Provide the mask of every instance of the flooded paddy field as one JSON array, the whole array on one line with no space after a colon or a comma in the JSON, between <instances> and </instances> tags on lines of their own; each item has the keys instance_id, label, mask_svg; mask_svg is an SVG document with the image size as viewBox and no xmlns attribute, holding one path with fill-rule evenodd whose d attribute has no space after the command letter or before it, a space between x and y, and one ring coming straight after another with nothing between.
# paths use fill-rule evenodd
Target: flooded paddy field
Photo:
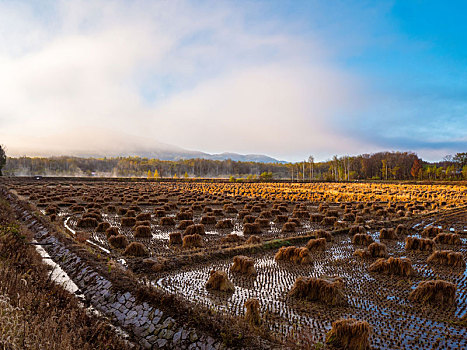
<instances>
[{"instance_id":1,"label":"flooded paddy field","mask_svg":"<svg viewBox=\"0 0 467 350\"><path fill-rule=\"evenodd\" d=\"M465 186L437 185L321 183L306 184L178 182L151 182L9 179L9 189L67 231L76 241L96 247L111 260L117 261L154 287L221 314L244 317L247 299L258 300L262 327L266 328L285 344L294 344L298 347L310 347L324 343L334 320L352 318L368 322L371 328L369 340L372 348L411 349L443 348L462 349L467 347L467 275L465 269L467 250L467 195ZM299 277L314 278L327 281L338 287L344 301L337 306L321 300L292 296L291 291ZM441 280L455 285L455 302L440 304L413 299L410 295L423 281ZM234 289L229 291L207 290L206 285L213 271L225 272ZM373 264L380 259L409 260L410 273L400 273L396 270L378 270ZM234 255L242 255L253 260L256 275L231 272ZM275 259L278 250L290 246L302 248L303 262ZM307 241L320 238L326 241L323 247L316 249ZM439 251L448 251L446 258L430 256ZM372 246L381 250L373 254ZM136 242L138 249L129 249Z\"/></svg>"},{"instance_id":2,"label":"flooded paddy field","mask_svg":"<svg viewBox=\"0 0 467 350\"><path fill-rule=\"evenodd\" d=\"M324 251L313 255L313 263L305 266L288 263L279 263L274 260L274 253L254 255L257 276L243 276L229 271L233 261L229 259L187 268L169 274L154 281L159 286L170 292L183 295L190 300L195 300L207 307L242 316L245 311L243 305L250 298L256 298L260 301L263 317L272 329L286 338L293 338L302 344L324 343L325 333L330 330L332 322L337 319L350 317L367 320L374 327L371 341L373 348L428 348L436 343L441 348L463 349L467 346L467 331L465 327L453 325L450 320L463 316L467 311L467 277L464 269L444 269L426 265L427 254L406 254L405 249L397 244L391 244L388 250L391 256L410 256L414 266L415 275L409 278L367 272L372 260L360 260L352 256L354 250L349 237L340 236ZM348 306L330 307L322 303L297 300L287 295L298 276L317 277L326 277L339 276L344 279L344 293L347 299ZM410 303L408 299L409 292L421 281L435 277L457 283L458 289L458 302L456 306L439 310L435 310ZM229 279L235 284L235 292L227 294L207 291L205 285L211 270L222 270L228 272ZM463 247L462 252L466 259L466 251Z\"/></svg>"}]
</instances>

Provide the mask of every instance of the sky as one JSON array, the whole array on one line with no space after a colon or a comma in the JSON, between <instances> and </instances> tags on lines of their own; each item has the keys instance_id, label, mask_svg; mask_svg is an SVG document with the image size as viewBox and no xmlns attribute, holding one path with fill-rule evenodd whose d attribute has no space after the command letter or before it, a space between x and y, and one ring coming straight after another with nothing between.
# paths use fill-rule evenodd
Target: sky
<instances>
[{"instance_id":1,"label":"sky","mask_svg":"<svg viewBox=\"0 0 467 350\"><path fill-rule=\"evenodd\" d=\"M463 1L380 1L316 1L312 0L232 1L215 0L113 1L0 1L0 144L6 145L8 155L61 155L115 152L174 146L211 153L230 152L264 154L283 160L299 161L313 154L316 160L325 160L335 155L348 155L384 151L411 151L430 161L441 160L445 155L467 151L467 4Z\"/></svg>"}]
</instances>

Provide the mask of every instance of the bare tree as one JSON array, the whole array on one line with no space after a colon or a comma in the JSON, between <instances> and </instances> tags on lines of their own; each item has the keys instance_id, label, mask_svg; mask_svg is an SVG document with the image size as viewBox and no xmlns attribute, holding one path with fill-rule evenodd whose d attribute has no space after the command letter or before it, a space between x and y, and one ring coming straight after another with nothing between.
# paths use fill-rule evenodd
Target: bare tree
<instances>
[{"instance_id":1,"label":"bare tree","mask_svg":"<svg viewBox=\"0 0 467 350\"><path fill-rule=\"evenodd\" d=\"M302 164L302 181L306 180L305 179L305 159Z\"/></svg>"},{"instance_id":2,"label":"bare tree","mask_svg":"<svg viewBox=\"0 0 467 350\"><path fill-rule=\"evenodd\" d=\"M314 179L313 178L314 162L314 158L311 154L308 158L308 161L310 165L310 180Z\"/></svg>"},{"instance_id":3,"label":"bare tree","mask_svg":"<svg viewBox=\"0 0 467 350\"><path fill-rule=\"evenodd\" d=\"M339 165L339 160L337 156L338 155L334 155L333 159L334 173L335 177L335 181L339 181L339 173L338 169Z\"/></svg>"}]
</instances>

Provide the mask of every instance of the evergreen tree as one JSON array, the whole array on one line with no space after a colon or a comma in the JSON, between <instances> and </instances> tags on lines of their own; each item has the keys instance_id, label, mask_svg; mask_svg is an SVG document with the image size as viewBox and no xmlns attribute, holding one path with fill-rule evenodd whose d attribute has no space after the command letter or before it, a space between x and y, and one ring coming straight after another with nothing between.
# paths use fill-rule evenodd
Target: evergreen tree
<instances>
[{"instance_id":1,"label":"evergreen tree","mask_svg":"<svg viewBox=\"0 0 467 350\"><path fill-rule=\"evenodd\" d=\"M0 176L3 176L2 169L5 166L6 162L6 154L4 148L4 146L0 145Z\"/></svg>"}]
</instances>

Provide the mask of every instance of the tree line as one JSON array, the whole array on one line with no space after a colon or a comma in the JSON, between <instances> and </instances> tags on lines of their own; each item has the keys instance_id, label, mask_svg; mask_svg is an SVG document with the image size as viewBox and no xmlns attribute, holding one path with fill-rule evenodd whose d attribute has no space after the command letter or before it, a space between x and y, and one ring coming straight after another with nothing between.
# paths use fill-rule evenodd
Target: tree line
<instances>
[{"instance_id":1,"label":"tree line","mask_svg":"<svg viewBox=\"0 0 467 350\"><path fill-rule=\"evenodd\" d=\"M169 161L139 157L87 158L60 156L62 157L6 157L3 151L4 159L4 174L12 176L32 176L36 175L55 176L105 176L128 177L171 178L230 178L232 182L240 179L251 180L263 180L280 179L298 181L318 180L325 181L380 180L456 180L467 179L467 153L458 153L453 156L447 156L443 161L431 163L422 160L413 152L382 152L352 156L335 156L330 160L319 162L314 162L314 157L310 156L306 161L294 163L268 163L233 161L229 159L225 160L190 159ZM0 174L2 169L2 160L0 156Z\"/></svg>"}]
</instances>

